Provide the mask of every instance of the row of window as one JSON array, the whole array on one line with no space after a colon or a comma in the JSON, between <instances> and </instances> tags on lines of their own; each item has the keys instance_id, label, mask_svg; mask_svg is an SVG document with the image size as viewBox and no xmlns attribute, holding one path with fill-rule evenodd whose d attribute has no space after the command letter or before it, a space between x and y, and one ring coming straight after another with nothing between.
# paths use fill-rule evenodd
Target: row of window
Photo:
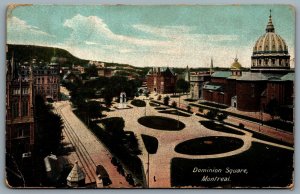
<instances>
[{"instance_id":1,"label":"row of window","mask_svg":"<svg viewBox=\"0 0 300 194\"><path fill-rule=\"evenodd\" d=\"M56 78L50 78L44 79L44 77L40 78L39 76L36 80L35 78L35 82L39 84L39 83L43 83L46 82L47 79L47 83L58 83L58 79Z\"/></svg>"},{"instance_id":2,"label":"row of window","mask_svg":"<svg viewBox=\"0 0 300 194\"><path fill-rule=\"evenodd\" d=\"M19 105L19 102L15 101L16 102L12 102L11 111L12 109L12 117L15 118L21 116L28 116L28 111L29 113L28 108L29 108L28 106L28 102L27 100L23 100L21 103L21 107L19 107L20 103ZM21 111L20 109L21 108Z\"/></svg>"},{"instance_id":3,"label":"row of window","mask_svg":"<svg viewBox=\"0 0 300 194\"><path fill-rule=\"evenodd\" d=\"M22 88L22 90L20 88L16 88L12 90L13 95L20 95L21 94L21 90L22 92L22 94L29 94L29 88Z\"/></svg>"},{"instance_id":4,"label":"row of window","mask_svg":"<svg viewBox=\"0 0 300 194\"><path fill-rule=\"evenodd\" d=\"M264 64L269 64L269 59L258 59L257 61L257 65L260 66L263 64L266 65ZM284 62L286 61L279 59L279 62L278 62L280 66L289 66L287 65L289 64ZM275 59L271 59L270 64L271 65L276 65L276 63ZM254 66L256 65L255 60L253 62L253 66Z\"/></svg>"}]
</instances>

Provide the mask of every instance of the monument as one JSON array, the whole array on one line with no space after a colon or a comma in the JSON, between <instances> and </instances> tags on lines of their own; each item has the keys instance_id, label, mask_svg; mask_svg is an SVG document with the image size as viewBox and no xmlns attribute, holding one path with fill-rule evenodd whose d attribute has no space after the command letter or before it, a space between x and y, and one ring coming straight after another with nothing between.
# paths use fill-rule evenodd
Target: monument
<instances>
[{"instance_id":1,"label":"monument","mask_svg":"<svg viewBox=\"0 0 300 194\"><path fill-rule=\"evenodd\" d=\"M126 93L125 92L121 92L120 95L120 102L118 106L119 109L129 108L127 106Z\"/></svg>"}]
</instances>

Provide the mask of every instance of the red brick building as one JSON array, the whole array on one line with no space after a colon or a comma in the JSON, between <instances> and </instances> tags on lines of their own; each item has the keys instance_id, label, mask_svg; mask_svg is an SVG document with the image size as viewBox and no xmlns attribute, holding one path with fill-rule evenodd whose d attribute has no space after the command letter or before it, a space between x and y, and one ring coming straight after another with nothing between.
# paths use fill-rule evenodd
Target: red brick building
<instances>
[{"instance_id":1,"label":"red brick building","mask_svg":"<svg viewBox=\"0 0 300 194\"><path fill-rule=\"evenodd\" d=\"M211 80L203 86L203 99L209 101L221 104L224 104L229 106L232 105L234 106L233 98L235 98L236 94L236 79L240 77L242 73L242 67L237 58L236 58L230 68L230 71L220 71L214 72L211 76Z\"/></svg>"},{"instance_id":2,"label":"red brick building","mask_svg":"<svg viewBox=\"0 0 300 194\"><path fill-rule=\"evenodd\" d=\"M31 152L33 148L34 142L34 125L33 102L33 77L31 67L22 66L18 67L18 65L12 60L7 62L6 87L6 149L7 153L11 154L18 158L22 157L22 154Z\"/></svg>"},{"instance_id":3,"label":"red brick building","mask_svg":"<svg viewBox=\"0 0 300 194\"><path fill-rule=\"evenodd\" d=\"M294 98L294 71L290 69L290 57L288 52L288 48L284 40L280 36L275 33L275 29L272 22L271 14L266 29L266 33L257 40L253 49L251 67L250 71L242 71L241 67L236 58L234 63L231 66L231 71L216 72L212 74L211 81L203 86L203 92L204 100L236 107L239 111L258 112L268 112L268 107L275 106L281 110L280 112L284 111L289 120L293 120Z\"/></svg>"},{"instance_id":4,"label":"red brick building","mask_svg":"<svg viewBox=\"0 0 300 194\"><path fill-rule=\"evenodd\" d=\"M157 67L150 69L147 75L147 87L149 92L166 93L174 93L175 91L175 89L177 78L176 74L172 71L172 69L168 67L164 68L160 67Z\"/></svg>"},{"instance_id":5,"label":"red brick building","mask_svg":"<svg viewBox=\"0 0 300 194\"><path fill-rule=\"evenodd\" d=\"M290 56L288 52L288 47L283 39L277 33L276 35L274 26L272 22L272 17L270 14L265 34L260 37L256 42L253 48L253 53L251 59L251 72L243 73L242 77L237 80L237 87L236 89L238 94L237 99L237 109L247 111L267 111L267 108L271 101L275 101L277 106L282 107L289 107L293 109L293 90L294 72L290 68ZM292 110L288 111L292 113Z\"/></svg>"}]
</instances>

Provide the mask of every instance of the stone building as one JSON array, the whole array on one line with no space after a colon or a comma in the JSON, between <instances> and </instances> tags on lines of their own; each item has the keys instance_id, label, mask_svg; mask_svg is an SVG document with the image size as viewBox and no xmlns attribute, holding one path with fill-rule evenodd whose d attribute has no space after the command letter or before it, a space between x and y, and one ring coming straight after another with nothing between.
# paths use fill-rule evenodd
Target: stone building
<instances>
[{"instance_id":1,"label":"stone building","mask_svg":"<svg viewBox=\"0 0 300 194\"><path fill-rule=\"evenodd\" d=\"M202 99L203 97L203 88L204 84L211 80L211 77L210 72L204 71L202 72L191 72L189 77L190 89L190 98L193 99Z\"/></svg>"},{"instance_id":2,"label":"stone building","mask_svg":"<svg viewBox=\"0 0 300 194\"><path fill-rule=\"evenodd\" d=\"M151 69L150 69L147 75L147 87L149 92L166 93L174 93L176 88L177 75L173 72L171 68L167 67L166 68L160 67L155 67Z\"/></svg>"},{"instance_id":3,"label":"stone building","mask_svg":"<svg viewBox=\"0 0 300 194\"><path fill-rule=\"evenodd\" d=\"M33 68L34 82L34 96L39 95L41 95L44 99L45 100L57 101L59 100L60 90L60 82L59 67L57 66L52 66L44 64L42 65L34 66Z\"/></svg>"}]
</instances>

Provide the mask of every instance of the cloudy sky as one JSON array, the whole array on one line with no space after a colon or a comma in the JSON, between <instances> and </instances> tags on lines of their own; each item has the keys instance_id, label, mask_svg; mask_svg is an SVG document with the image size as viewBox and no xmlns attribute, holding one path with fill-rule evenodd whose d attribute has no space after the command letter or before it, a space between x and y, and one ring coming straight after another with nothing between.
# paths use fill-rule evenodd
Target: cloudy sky
<instances>
[{"instance_id":1,"label":"cloudy sky","mask_svg":"<svg viewBox=\"0 0 300 194\"><path fill-rule=\"evenodd\" d=\"M194 67L209 67L211 56L214 61L214 66L229 67L236 55L243 66L250 67L252 48L259 37L265 33L265 28L268 22L269 10L272 9L272 15L275 32L284 38L289 48L290 56L294 59L295 35L295 16L294 9L289 6L278 6L272 5L262 6L168 6L71 6L36 5L32 6L22 6L7 10L7 44L24 44L59 47L67 50L76 56L85 59L131 64L137 66L164 66L183 67L187 66Z\"/></svg>"}]
</instances>

